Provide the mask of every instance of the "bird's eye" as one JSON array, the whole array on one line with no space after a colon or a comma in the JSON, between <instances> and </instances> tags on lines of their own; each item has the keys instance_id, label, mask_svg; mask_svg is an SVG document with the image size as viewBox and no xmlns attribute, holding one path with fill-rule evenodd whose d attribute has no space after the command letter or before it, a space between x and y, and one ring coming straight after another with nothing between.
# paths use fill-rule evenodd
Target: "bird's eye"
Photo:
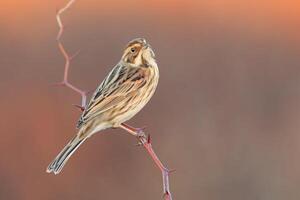
<instances>
[{"instance_id":1,"label":"bird's eye","mask_svg":"<svg viewBox=\"0 0 300 200\"><path fill-rule=\"evenodd\" d=\"M136 50L136 48L131 48L130 50L133 54Z\"/></svg>"}]
</instances>

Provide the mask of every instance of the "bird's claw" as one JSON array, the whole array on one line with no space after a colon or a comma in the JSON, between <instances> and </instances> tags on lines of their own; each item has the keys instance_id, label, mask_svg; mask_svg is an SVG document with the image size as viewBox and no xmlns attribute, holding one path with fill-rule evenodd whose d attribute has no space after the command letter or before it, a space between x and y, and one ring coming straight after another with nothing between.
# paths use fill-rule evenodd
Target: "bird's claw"
<instances>
[{"instance_id":1,"label":"bird's claw","mask_svg":"<svg viewBox=\"0 0 300 200\"><path fill-rule=\"evenodd\" d=\"M144 131L146 128L146 126L145 126L141 128L136 128L135 131L137 135L138 138L145 137L146 137L146 135Z\"/></svg>"},{"instance_id":2,"label":"bird's claw","mask_svg":"<svg viewBox=\"0 0 300 200\"><path fill-rule=\"evenodd\" d=\"M144 130L145 130L146 127L141 127L143 128L137 128L135 131L137 135L138 138L145 138L146 140L147 136Z\"/></svg>"},{"instance_id":3,"label":"bird's claw","mask_svg":"<svg viewBox=\"0 0 300 200\"><path fill-rule=\"evenodd\" d=\"M143 145L142 142L139 141L136 145L135 143L135 146L142 146Z\"/></svg>"},{"instance_id":4,"label":"bird's claw","mask_svg":"<svg viewBox=\"0 0 300 200\"><path fill-rule=\"evenodd\" d=\"M136 136L138 140L138 142L137 146L141 146L146 143L150 143L150 135L148 135L144 132L145 128L146 127L141 127L143 128L137 128L135 132L136 132Z\"/></svg>"}]
</instances>

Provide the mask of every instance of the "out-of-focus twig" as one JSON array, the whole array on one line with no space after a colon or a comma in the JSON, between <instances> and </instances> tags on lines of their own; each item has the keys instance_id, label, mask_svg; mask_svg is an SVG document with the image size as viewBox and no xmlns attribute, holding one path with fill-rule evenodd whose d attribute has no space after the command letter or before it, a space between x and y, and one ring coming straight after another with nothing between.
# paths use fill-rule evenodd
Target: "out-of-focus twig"
<instances>
[{"instance_id":1,"label":"out-of-focus twig","mask_svg":"<svg viewBox=\"0 0 300 200\"><path fill-rule=\"evenodd\" d=\"M85 108L87 99L87 92L75 86L71 83L69 82L68 78L70 66L71 61L78 55L79 51L78 51L73 55L71 56L66 50L62 42L62 36L64 32L65 27L61 19L61 15L74 4L76 0L70 0L65 6L57 11L56 17L57 23L59 27L59 31L57 35L57 40L59 49L65 59L64 72L63 80L59 83L55 84L55 85L68 87L69 88L77 93L81 95L81 106L76 105L82 110Z\"/></svg>"},{"instance_id":2,"label":"out-of-focus twig","mask_svg":"<svg viewBox=\"0 0 300 200\"><path fill-rule=\"evenodd\" d=\"M64 25L61 19L61 15L77 1L75 0L70 0L65 6L57 11L56 18L59 27L59 31L57 35L58 46L61 52L65 59L64 73L63 80L59 83L55 84L58 85L68 87L77 93L81 95L82 99L81 101L81 105L74 105L79 108L83 111L85 109L87 98L87 92L77 87L70 83L68 79L70 64L72 60L79 52L76 53L72 56L69 55L64 46L61 39L64 31ZM162 174L163 179L163 183L164 199L167 200L172 200L172 196L170 191L169 182L169 175L171 171L166 168L162 163L154 151L152 147L150 136L146 136L143 129L136 129L132 127L122 123L121 127L133 135L137 137L139 141L147 151L157 166L160 170Z\"/></svg>"}]
</instances>

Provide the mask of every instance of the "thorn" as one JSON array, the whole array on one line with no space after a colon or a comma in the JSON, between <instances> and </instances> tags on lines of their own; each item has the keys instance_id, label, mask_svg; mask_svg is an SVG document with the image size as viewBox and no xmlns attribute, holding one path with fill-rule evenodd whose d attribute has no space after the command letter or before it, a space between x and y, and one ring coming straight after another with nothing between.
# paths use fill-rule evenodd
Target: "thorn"
<instances>
[{"instance_id":1,"label":"thorn","mask_svg":"<svg viewBox=\"0 0 300 200\"><path fill-rule=\"evenodd\" d=\"M169 174L173 173L177 170L175 169L170 169L172 170L167 170Z\"/></svg>"},{"instance_id":2,"label":"thorn","mask_svg":"<svg viewBox=\"0 0 300 200\"><path fill-rule=\"evenodd\" d=\"M69 59L72 60L78 56L80 54L80 50L77 50L72 56L71 55Z\"/></svg>"},{"instance_id":3,"label":"thorn","mask_svg":"<svg viewBox=\"0 0 300 200\"><path fill-rule=\"evenodd\" d=\"M49 84L51 85L49 86L65 86L66 85L64 81L56 83Z\"/></svg>"},{"instance_id":4,"label":"thorn","mask_svg":"<svg viewBox=\"0 0 300 200\"><path fill-rule=\"evenodd\" d=\"M84 94L87 95L95 91L96 90L87 90L89 91L85 91Z\"/></svg>"},{"instance_id":5,"label":"thorn","mask_svg":"<svg viewBox=\"0 0 300 200\"><path fill-rule=\"evenodd\" d=\"M57 7L55 8L56 16L58 14L60 9Z\"/></svg>"},{"instance_id":6,"label":"thorn","mask_svg":"<svg viewBox=\"0 0 300 200\"><path fill-rule=\"evenodd\" d=\"M147 143L150 144L151 142L151 140L150 133L147 137Z\"/></svg>"},{"instance_id":7,"label":"thorn","mask_svg":"<svg viewBox=\"0 0 300 200\"><path fill-rule=\"evenodd\" d=\"M86 110L85 109L84 107L77 104L74 104L72 105L78 108L82 111Z\"/></svg>"}]
</instances>

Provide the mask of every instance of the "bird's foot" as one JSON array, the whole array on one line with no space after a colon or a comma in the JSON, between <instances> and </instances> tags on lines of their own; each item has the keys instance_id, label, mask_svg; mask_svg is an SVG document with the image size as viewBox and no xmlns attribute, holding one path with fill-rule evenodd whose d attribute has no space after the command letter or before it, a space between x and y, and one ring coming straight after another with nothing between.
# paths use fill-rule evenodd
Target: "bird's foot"
<instances>
[{"instance_id":1,"label":"bird's foot","mask_svg":"<svg viewBox=\"0 0 300 200\"><path fill-rule=\"evenodd\" d=\"M124 123L121 124L125 127L125 128L130 130L130 131L134 132L134 134L138 140L139 141L137 145L137 146L144 145L142 144L147 142L150 141L150 136L147 135L144 130L146 129L146 126L145 126L141 128L136 128Z\"/></svg>"},{"instance_id":2,"label":"bird's foot","mask_svg":"<svg viewBox=\"0 0 300 200\"><path fill-rule=\"evenodd\" d=\"M123 126L127 128L125 129L128 129L136 134L137 137L145 136L145 132L144 131L146 128L146 126L145 126L141 128L136 128L127 124L123 123L122 124Z\"/></svg>"},{"instance_id":3,"label":"bird's foot","mask_svg":"<svg viewBox=\"0 0 300 200\"><path fill-rule=\"evenodd\" d=\"M145 131L144 131L146 128L146 126L145 126L141 128L135 128L135 132L137 133L137 137L145 137L146 135Z\"/></svg>"}]
</instances>

